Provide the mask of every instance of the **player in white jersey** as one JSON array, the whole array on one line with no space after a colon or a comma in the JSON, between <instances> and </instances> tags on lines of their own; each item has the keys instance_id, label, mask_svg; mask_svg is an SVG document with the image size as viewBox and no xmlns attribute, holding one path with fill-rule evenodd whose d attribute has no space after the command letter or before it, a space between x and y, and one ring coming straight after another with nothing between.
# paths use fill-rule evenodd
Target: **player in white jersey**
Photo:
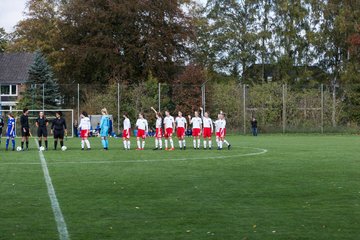
<instances>
[{"instance_id":1,"label":"player in white jersey","mask_svg":"<svg viewBox=\"0 0 360 240\"><path fill-rule=\"evenodd\" d=\"M221 110L221 118L223 122L223 136L222 140L224 144L225 143L227 146L229 151L231 148L231 144L225 139L226 133L226 125L225 112L224 114Z\"/></svg>"},{"instance_id":2,"label":"player in white jersey","mask_svg":"<svg viewBox=\"0 0 360 240\"><path fill-rule=\"evenodd\" d=\"M84 150L85 144L85 142L88 150L90 150L91 149L89 139L88 141L88 137L90 132L91 125L90 120L88 116L87 112L83 111L81 115L80 116L81 118L79 126L79 129L81 129L80 133L81 141L81 146L82 150Z\"/></svg>"},{"instance_id":3,"label":"player in white jersey","mask_svg":"<svg viewBox=\"0 0 360 240\"><path fill-rule=\"evenodd\" d=\"M184 149L185 151L186 149L185 133L185 129L187 129L187 120L182 116L182 112L180 111L179 110L178 115L175 119L176 126L177 130L177 138L178 136L180 150Z\"/></svg>"},{"instance_id":4,"label":"player in white jersey","mask_svg":"<svg viewBox=\"0 0 360 240\"><path fill-rule=\"evenodd\" d=\"M203 108L200 107L202 120L203 120L203 135L204 141L203 139L204 149L208 148L207 147L207 141L208 139L208 143L209 149L212 149L212 134L214 129L213 126L213 122L211 118L209 116L208 112L203 113Z\"/></svg>"},{"instance_id":5,"label":"player in white jersey","mask_svg":"<svg viewBox=\"0 0 360 240\"><path fill-rule=\"evenodd\" d=\"M202 120L199 116L199 112L197 111L194 112L195 116L190 120L190 124L192 124L192 134L194 138L193 142L194 148L195 149L200 149L200 137L202 130Z\"/></svg>"},{"instance_id":6,"label":"player in white jersey","mask_svg":"<svg viewBox=\"0 0 360 240\"><path fill-rule=\"evenodd\" d=\"M215 126L216 136L216 140L218 148L218 150L222 150L223 140L222 142L223 135L223 131L224 123L221 118L221 114L218 114L218 119L214 122Z\"/></svg>"},{"instance_id":7,"label":"player in white jersey","mask_svg":"<svg viewBox=\"0 0 360 240\"><path fill-rule=\"evenodd\" d=\"M158 150L158 149L162 150L162 116L161 112L157 112L152 106L151 109L155 112L156 118L156 125L155 142L155 148L152 150Z\"/></svg>"},{"instance_id":8,"label":"player in white jersey","mask_svg":"<svg viewBox=\"0 0 360 240\"><path fill-rule=\"evenodd\" d=\"M173 130L175 127L175 123L174 118L170 115L169 111L165 111L164 126L165 132L164 137L165 135L165 150L169 150L171 151L174 150L174 145L172 137L173 131ZM169 149L168 146L168 139L171 145L171 148Z\"/></svg>"},{"instance_id":9,"label":"player in white jersey","mask_svg":"<svg viewBox=\"0 0 360 240\"><path fill-rule=\"evenodd\" d=\"M138 114L139 118L137 119L136 126L138 131L137 134L137 146L138 146L136 150L144 150L145 144L146 135L148 131L148 121L145 119L143 114L141 113ZM142 142L139 140L142 139Z\"/></svg>"},{"instance_id":10,"label":"player in white jersey","mask_svg":"<svg viewBox=\"0 0 360 240\"><path fill-rule=\"evenodd\" d=\"M123 124L123 139L124 149L126 150L130 150L130 145L131 145L130 141L131 123L127 113L124 113L123 115L124 119Z\"/></svg>"}]
</instances>

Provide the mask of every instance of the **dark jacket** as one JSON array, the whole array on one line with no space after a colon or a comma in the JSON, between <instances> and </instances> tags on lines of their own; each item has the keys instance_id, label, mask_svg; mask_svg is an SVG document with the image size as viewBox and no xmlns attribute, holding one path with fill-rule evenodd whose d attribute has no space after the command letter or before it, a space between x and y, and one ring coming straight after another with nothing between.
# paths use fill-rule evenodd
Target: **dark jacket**
<instances>
[{"instance_id":1,"label":"dark jacket","mask_svg":"<svg viewBox=\"0 0 360 240\"><path fill-rule=\"evenodd\" d=\"M66 124L66 123L65 119L61 117L62 118L55 118L52 122L52 124L51 129L55 131L62 131L67 129Z\"/></svg>"},{"instance_id":2,"label":"dark jacket","mask_svg":"<svg viewBox=\"0 0 360 240\"><path fill-rule=\"evenodd\" d=\"M28 117L29 116L21 115L20 119L20 123L22 128L29 128L29 124Z\"/></svg>"}]
</instances>

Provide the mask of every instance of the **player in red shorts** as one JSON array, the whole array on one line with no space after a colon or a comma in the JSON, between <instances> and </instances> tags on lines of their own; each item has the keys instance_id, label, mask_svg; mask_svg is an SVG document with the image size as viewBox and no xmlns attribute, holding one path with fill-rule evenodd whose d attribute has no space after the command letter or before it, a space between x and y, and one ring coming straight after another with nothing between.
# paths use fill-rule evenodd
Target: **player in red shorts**
<instances>
[{"instance_id":1,"label":"player in red shorts","mask_svg":"<svg viewBox=\"0 0 360 240\"><path fill-rule=\"evenodd\" d=\"M204 149L208 148L207 147L207 141L208 139L208 143L209 149L212 149L212 140L213 126L213 122L211 118L209 116L208 112L203 113L203 108L200 107L202 119L203 121L203 136L204 140L203 145L204 143Z\"/></svg>"},{"instance_id":2,"label":"player in red shorts","mask_svg":"<svg viewBox=\"0 0 360 240\"><path fill-rule=\"evenodd\" d=\"M220 116L223 122L223 127L222 138L223 144L224 142L227 146L228 150L232 149L231 148L231 144L225 139L226 133L226 125L225 112L224 114L221 110L221 116Z\"/></svg>"},{"instance_id":3,"label":"player in red shorts","mask_svg":"<svg viewBox=\"0 0 360 240\"><path fill-rule=\"evenodd\" d=\"M90 150L91 149L89 140L88 139L88 138L90 131L91 126L89 117L88 116L87 112L83 111L80 117L81 117L80 123L79 126L80 130L81 128L80 135L81 139L81 144L82 150L84 150L85 144L85 142L88 150Z\"/></svg>"},{"instance_id":4,"label":"player in red shorts","mask_svg":"<svg viewBox=\"0 0 360 240\"><path fill-rule=\"evenodd\" d=\"M184 149L185 151L186 149L185 133L185 129L187 129L187 120L182 116L182 112L180 111L179 110L178 115L175 119L176 126L177 130L177 138L178 136L180 150Z\"/></svg>"},{"instance_id":5,"label":"player in red shorts","mask_svg":"<svg viewBox=\"0 0 360 240\"><path fill-rule=\"evenodd\" d=\"M216 140L218 148L218 150L222 150L223 140L224 134L223 136L224 130L223 132L224 124L224 123L221 118L222 118L221 114L218 114L218 119L214 122L215 126L216 136Z\"/></svg>"},{"instance_id":6,"label":"player in red shorts","mask_svg":"<svg viewBox=\"0 0 360 240\"><path fill-rule=\"evenodd\" d=\"M145 144L146 135L148 131L148 122L144 117L142 113L140 113L136 123L136 126L138 130L137 135L137 144L138 148L135 150L144 150ZM142 143L141 144L140 139L142 139Z\"/></svg>"},{"instance_id":7,"label":"player in red shorts","mask_svg":"<svg viewBox=\"0 0 360 240\"><path fill-rule=\"evenodd\" d=\"M202 121L200 117L199 116L199 112L197 111L194 112L195 116L190 120L190 124L192 124L192 134L194 138L193 142L194 148L195 149L200 149L200 137L202 130Z\"/></svg>"},{"instance_id":8,"label":"player in red shorts","mask_svg":"<svg viewBox=\"0 0 360 240\"><path fill-rule=\"evenodd\" d=\"M156 125L155 142L155 148L152 150L158 150L158 149L162 150L162 116L161 112L157 112L152 106L151 109L155 112L156 118Z\"/></svg>"},{"instance_id":9,"label":"player in red shorts","mask_svg":"<svg viewBox=\"0 0 360 240\"><path fill-rule=\"evenodd\" d=\"M131 124L127 113L124 113L123 115L124 119L123 124L123 139L124 149L126 150L130 150L130 140Z\"/></svg>"},{"instance_id":10,"label":"player in red shorts","mask_svg":"<svg viewBox=\"0 0 360 240\"><path fill-rule=\"evenodd\" d=\"M172 137L173 131L173 130L175 127L175 123L174 118L170 115L169 111L165 111L165 115L166 115L164 119L164 124L165 132L164 137L165 135L165 150L169 150L174 150L174 145ZM169 149L168 148L168 139L171 145L171 148Z\"/></svg>"}]
</instances>

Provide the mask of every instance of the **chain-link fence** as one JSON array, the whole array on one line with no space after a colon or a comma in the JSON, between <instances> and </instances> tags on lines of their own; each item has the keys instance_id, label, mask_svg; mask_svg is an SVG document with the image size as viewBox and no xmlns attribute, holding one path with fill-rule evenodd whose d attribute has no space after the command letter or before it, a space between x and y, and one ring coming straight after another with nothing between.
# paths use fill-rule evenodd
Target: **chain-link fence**
<instances>
[{"instance_id":1,"label":"chain-link fence","mask_svg":"<svg viewBox=\"0 0 360 240\"><path fill-rule=\"evenodd\" d=\"M306 133L357 132L358 125L351 114L358 105L352 99L357 99L357 95L352 91L357 87L349 86L343 88L321 85L314 87L301 88L275 83L271 83L259 85L245 85L234 82L220 83L208 83L201 85L171 84L160 84L154 81L150 81L137 84L125 84L117 83L108 85L84 84L59 85L60 98L56 99L57 105L47 106L47 101L51 96L44 96L46 86L42 85L32 86L32 88L38 88L37 95L25 100L23 95L19 94L16 99L17 104L12 109L21 109L25 106L30 109L73 109L75 121L81 112L86 111L92 115L100 114L100 110L105 107L113 117L114 132L119 133L122 127L123 113L127 112L134 123L139 112L144 113L151 126L155 126L155 116L149 107L153 107L161 111L168 110L175 116L179 110L185 115L193 115L194 111L202 107L210 113L211 117L215 120L219 111L226 113L227 127L231 132L245 134L250 133L250 122L253 117L257 118L259 133L286 133L295 132ZM7 111L11 109L5 109L7 97L1 95L1 102L3 109ZM22 87L20 91L26 91L26 87Z\"/></svg>"}]
</instances>

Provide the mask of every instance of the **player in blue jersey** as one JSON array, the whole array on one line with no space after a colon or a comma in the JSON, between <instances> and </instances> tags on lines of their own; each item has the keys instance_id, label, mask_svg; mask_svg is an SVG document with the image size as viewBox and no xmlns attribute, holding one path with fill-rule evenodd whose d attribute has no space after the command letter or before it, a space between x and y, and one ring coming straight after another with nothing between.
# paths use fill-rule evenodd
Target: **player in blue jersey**
<instances>
[{"instance_id":1,"label":"player in blue jersey","mask_svg":"<svg viewBox=\"0 0 360 240\"><path fill-rule=\"evenodd\" d=\"M6 138L7 136L6 143L6 150L8 150L10 140L11 138L12 144L12 149L14 152L15 148L15 135L16 137L15 128L15 119L12 113L10 113L6 116L8 116L7 131Z\"/></svg>"},{"instance_id":2,"label":"player in blue jersey","mask_svg":"<svg viewBox=\"0 0 360 240\"><path fill-rule=\"evenodd\" d=\"M101 127L100 134L102 142L102 143L104 150L108 150L109 142L108 144L108 139L110 124L110 118L109 116L106 108L103 108L101 111L102 115L100 123L100 129Z\"/></svg>"}]
</instances>

